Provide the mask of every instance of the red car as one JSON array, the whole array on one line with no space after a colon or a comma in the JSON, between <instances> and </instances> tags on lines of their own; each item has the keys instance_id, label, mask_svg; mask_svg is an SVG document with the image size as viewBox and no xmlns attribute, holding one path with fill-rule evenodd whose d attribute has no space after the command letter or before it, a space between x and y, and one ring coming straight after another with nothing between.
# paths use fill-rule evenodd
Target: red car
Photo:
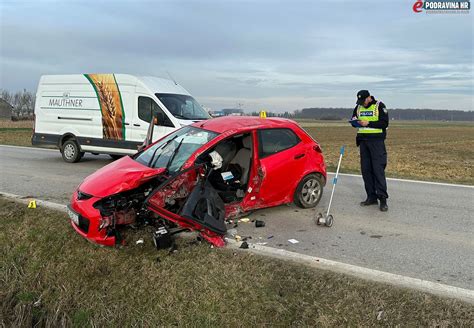
<instances>
[{"instance_id":1,"label":"red car","mask_svg":"<svg viewBox=\"0 0 474 328\"><path fill-rule=\"evenodd\" d=\"M236 218L254 210L293 202L303 208L314 207L319 203L326 180L326 168L320 146L294 121L283 119L234 116L217 118L183 127L158 141L131 157L124 157L100 169L85 179L72 196L69 212L74 229L84 237L95 243L110 246L120 243L122 239L120 227L131 225L152 225L155 229L155 242L178 231L187 230L199 231L203 238L216 246L223 246L227 219Z\"/></svg>"}]
</instances>

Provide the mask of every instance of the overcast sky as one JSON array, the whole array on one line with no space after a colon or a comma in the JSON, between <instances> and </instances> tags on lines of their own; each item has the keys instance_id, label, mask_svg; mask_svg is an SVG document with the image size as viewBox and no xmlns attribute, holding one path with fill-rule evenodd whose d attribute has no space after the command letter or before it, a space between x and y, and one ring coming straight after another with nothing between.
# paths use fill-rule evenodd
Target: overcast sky
<instances>
[{"instance_id":1,"label":"overcast sky","mask_svg":"<svg viewBox=\"0 0 474 328\"><path fill-rule=\"evenodd\" d=\"M124 73L167 77L167 71L201 103L213 109L235 108L239 102L244 109L280 111L322 106L351 107L355 105L355 94L360 89L367 89L391 108L428 108L473 110L473 47L474 9L468 14L439 14L413 13L412 6L415 0L331 1L177 1L119 1L44 1L0 0L1 56L0 88L13 91L25 88L35 91L40 75L47 74L91 73Z\"/></svg>"}]
</instances>

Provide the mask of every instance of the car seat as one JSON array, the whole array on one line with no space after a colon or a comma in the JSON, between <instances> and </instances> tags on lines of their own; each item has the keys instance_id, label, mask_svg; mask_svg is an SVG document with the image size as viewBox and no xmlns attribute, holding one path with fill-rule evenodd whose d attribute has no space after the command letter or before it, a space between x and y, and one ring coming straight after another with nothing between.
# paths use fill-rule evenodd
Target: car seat
<instances>
[{"instance_id":1,"label":"car seat","mask_svg":"<svg viewBox=\"0 0 474 328\"><path fill-rule=\"evenodd\" d=\"M222 163L222 171L226 171L228 166L230 162L235 156L237 151L237 148L236 143L230 140L225 140L217 145L214 150L221 156L223 160Z\"/></svg>"},{"instance_id":2,"label":"car seat","mask_svg":"<svg viewBox=\"0 0 474 328\"><path fill-rule=\"evenodd\" d=\"M252 139L250 135L246 135L248 136L243 137L242 141L243 147L239 149L234 157L230 162L230 164L238 164L242 168L241 185L243 185L247 183L250 166L250 162L252 151Z\"/></svg>"}]
</instances>

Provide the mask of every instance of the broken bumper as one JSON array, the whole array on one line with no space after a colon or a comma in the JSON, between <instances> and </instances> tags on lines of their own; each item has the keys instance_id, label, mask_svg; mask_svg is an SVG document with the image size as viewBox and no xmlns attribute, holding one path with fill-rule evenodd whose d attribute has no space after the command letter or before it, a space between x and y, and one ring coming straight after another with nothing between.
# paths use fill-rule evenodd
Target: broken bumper
<instances>
[{"instance_id":1,"label":"broken bumper","mask_svg":"<svg viewBox=\"0 0 474 328\"><path fill-rule=\"evenodd\" d=\"M71 203L68 207L68 213L70 217L72 226L81 236L94 243L106 246L113 246L116 244L116 240L115 236L107 236L107 231L104 229L99 230L99 228L101 217L100 211L93 207L93 204L101 199L97 197L93 197L83 200L78 200L77 190L75 191L71 199Z\"/></svg>"}]
</instances>

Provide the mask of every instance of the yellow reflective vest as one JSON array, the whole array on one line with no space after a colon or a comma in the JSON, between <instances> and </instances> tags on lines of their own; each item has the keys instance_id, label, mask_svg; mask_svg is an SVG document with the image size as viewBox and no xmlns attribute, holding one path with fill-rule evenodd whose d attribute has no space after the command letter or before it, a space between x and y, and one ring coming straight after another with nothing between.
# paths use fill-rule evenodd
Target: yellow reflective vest
<instances>
[{"instance_id":1,"label":"yellow reflective vest","mask_svg":"<svg viewBox=\"0 0 474 328\"><path fill-rule=\"evenodd\" d=\"M361 105L358 106L357 110L357 114L358 120L362 121L375 122L379 120L379 109L378 109L380 101L378 101L374 104L373 104L367 108ZM370 134L383 133L382 129L366 127L361 127L359 128L358 129L358 134Z\"/></svg>"}]
</instances>

